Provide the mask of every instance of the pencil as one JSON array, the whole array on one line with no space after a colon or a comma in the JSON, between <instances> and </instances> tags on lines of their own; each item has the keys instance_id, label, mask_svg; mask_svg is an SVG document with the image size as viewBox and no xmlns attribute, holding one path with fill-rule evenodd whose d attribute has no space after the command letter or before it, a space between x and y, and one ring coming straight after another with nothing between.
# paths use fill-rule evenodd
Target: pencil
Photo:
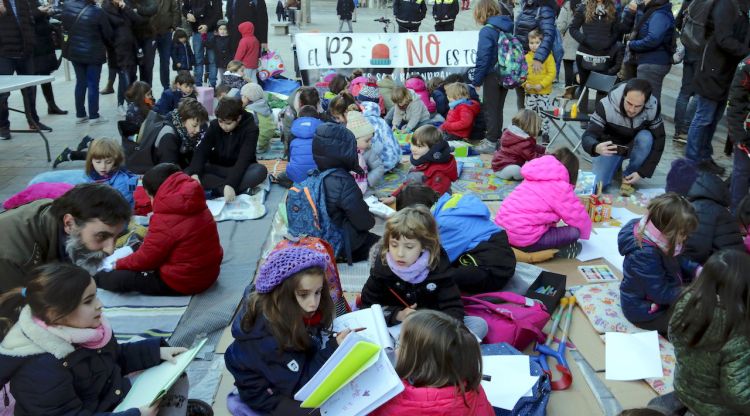
<instances>
[{"instance_id":1,"label":"pencil","mask_svg":"<svg viewBox=\"0 0 750 416\"><path fill-rule=\"evenodd\" d=\"M395 296L397 300L403 304L406 308L409 308L411 306L401 298L393 289L389 287L388 290Z\"/></svg>"}]
</instances>

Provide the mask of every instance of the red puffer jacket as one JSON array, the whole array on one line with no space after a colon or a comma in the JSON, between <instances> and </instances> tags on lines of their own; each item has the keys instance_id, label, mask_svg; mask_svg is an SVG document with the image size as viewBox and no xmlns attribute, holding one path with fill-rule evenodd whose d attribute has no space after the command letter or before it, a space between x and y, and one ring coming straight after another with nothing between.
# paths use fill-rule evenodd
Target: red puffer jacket
<instances>
[{"instance_id":1,"label":"red puffer jacket","mask_svg":"<svg viewBox=\"0 0 750 416\"><path fill-rule=\"evenodd\" d=\"M546 151L546 148L537 144L536 140L523 131L515 125L512 125L502 133L500 140L500 147L493 156L492 163L492 169L497 172L509 165L514 165L523 166L526 162L544 155Z\"/></svg>"},{"instance_id":2,"label":"red puffer jacket","mask_svg":"<svg viewBox=\"0 0 750 416\"><path fill-rule=\"evenodd\" d=\"M472 100L463 100L463 101L450 109L447 114L445 122L442 124L441 129L450 134L465 139L470 137L473 125L474 125L475 119L481 110L481 106L479 103Z\"/></svg>"},{"instance_id":3,"label":"red puffer jacket","mask_svg":"<svg viewBox=\"0 0 750 416\"><path fill-rule=\"evenodd\" d=\"M465 400L455 387L451 386L439 388L425 387L415 387L403 380L405 389L398 395L371 413L369 416L403 415L438 416L493 416L495 413L487 398L485 393L481 386L478 391L466 391Z\"/></svg>"},{"instance_id":4,"label":"red puffer jacket","mask_svg":"<svg viewBox=\"0 0 750 416\"><path fill-rule=\"evenodd\" d=\"M116 269L143 271L158 270L161 278L169 287L183 294L193 294L202 292L211 286L218 277L223 256L216 224L206 204L204 193L200 184L181 171L172 175L161 185L153 202L153 214L150 220L149 229L142 246L133 254L116 262Z\"/></svg>"},{"instance_id":5,"label":"red puffer jacket","mask_svg":"<svg viewBox=\"0 0 750 416\"><path fill-rule=\"evenodd\" d=\"M416 171L424 172L424 184L436 191L440 195L442 195L451 189L451 183L457 180L458 178L457 164L455 158L451 155L448 162L443 163L433 162L429 162L418 165L413 168Z\"/></svg>"}]
</instances>

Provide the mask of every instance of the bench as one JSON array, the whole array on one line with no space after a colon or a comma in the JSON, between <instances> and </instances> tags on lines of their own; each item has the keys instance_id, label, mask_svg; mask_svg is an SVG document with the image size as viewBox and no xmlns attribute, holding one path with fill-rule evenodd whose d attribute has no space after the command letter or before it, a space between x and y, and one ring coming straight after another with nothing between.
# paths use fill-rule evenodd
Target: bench
<instances>
[{"instance_id":1,"label":"bench","mask_svg":"<svg viewBox=\"0 0 750 416\"><path fill-rule=\"evenodd\" d=\"M272 24L274 31L274 35L288 35L289 33L289 29L290 23L288 22L282 22L278 23L272 23Z\"/></svg>"}]
</instances>

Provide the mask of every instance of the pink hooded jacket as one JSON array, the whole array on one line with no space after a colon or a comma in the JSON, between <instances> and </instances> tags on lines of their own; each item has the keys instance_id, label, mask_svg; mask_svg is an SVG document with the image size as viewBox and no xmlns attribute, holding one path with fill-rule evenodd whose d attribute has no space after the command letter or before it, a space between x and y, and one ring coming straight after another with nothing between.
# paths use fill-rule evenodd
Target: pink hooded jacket
<instances>
[{"instance_id":1,"label":"pink hooded jacket","mask_svg":"<svg viewBox=\"0 0 750 416\"><path fill-rule=\"evenodd\" d=\"M470 391L466 393L466 405L460 393L452 386L440 388L424 387L415 387L404 381L404 391L371 413L370 416L402 415L437 416L494 416L495 412L489 402L484 391L480 386L478 392Z\"/></svg>"},{"instance_id":2,"label":"pink hooded jacket","mask_svg":"<svg viewBox=\"0 0 750 416\"><path fill-rule=\"evenodd\" d=\"M436 109L436 103L432 99L428 90L426 84L423 79L417 78L409 78L404 84L405 87L414 91L421 99L427 108L430 113L435 113Z\"/></svg>"},{"instance_id":3,"label":"pink hooded jacket","mask_svg":"<svg viewBox=\"0 0 750 416\"><path fill-rule=\"evenodd\" d=\"M516 247L525 247L536 243L549 228L555 226L560 219L579 230L581 239L585 240L589 239L592 227L592 223L588 214L574 192L574 186L570 184L567 170L553 155L546 155L523 164L521 171L524 180L503 202L495 217L495 222L506 230L510 244Z\"/></svg>"}]
</instances>

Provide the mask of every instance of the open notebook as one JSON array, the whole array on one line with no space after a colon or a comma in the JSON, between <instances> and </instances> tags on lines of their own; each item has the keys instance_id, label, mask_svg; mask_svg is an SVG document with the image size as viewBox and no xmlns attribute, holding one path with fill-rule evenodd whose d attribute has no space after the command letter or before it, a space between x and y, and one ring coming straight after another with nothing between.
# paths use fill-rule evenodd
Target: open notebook
<instances>
[{"instance_id":1,"label":"open notebook","mask_svg":"<svg viewBox=\"0 0 750 416\"><path fill-rule=\"evenodd\" d=\"M300 401L303 408L319 408L323 416L345 415L358 416L367 414L395 396L403 390L403 385L382 348L357 333L350 333L313 378L295 394L294 399Z\"/></svg>"},{"instance_id":2,"label":"open notebook","mask_svg":"<svg viewBox=\"0 0 750 416\"><path fill-rule=\"evenodd\" d=\"M368 308L345 314L336 318L333 322L333 331L340 332L346 329L366 328L366 329L356 333L360 336L386 349L395 347L394 342L398 340L398 335L400 332L400 324L394 327L389 328L386 323L381 306L376 304Z\"/></svg>"}]
</instances>

